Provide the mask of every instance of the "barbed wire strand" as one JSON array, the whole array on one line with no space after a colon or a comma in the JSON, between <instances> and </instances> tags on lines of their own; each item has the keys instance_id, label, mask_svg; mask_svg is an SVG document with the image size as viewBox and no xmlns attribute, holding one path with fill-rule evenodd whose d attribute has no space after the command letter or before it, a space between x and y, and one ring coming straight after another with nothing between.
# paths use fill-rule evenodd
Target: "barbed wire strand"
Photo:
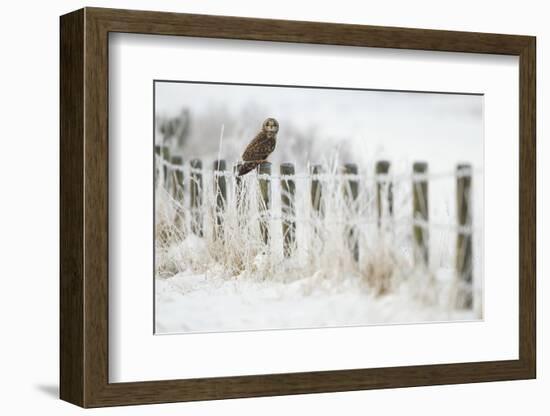
<instances>
[{"instance_id":1,"label":"barbed wire strand","mask_svg":"<svg viewBox=\"0 0 550 416\"><path fill-rule=\"evenodd\" d=\"M302 173L291 175L269 174L258 174L254 176L261 180L311 180L326 181L333 180L337 178L345 179L349 181L358 180L377 183L412 181L428 181L447 178L458 178L472 176L478 176L483 174L483 170L479 169L473 169L469 167L461 167L453 171L429 173L381 174L369 175L366 173L353 174L336 172L332 173L312 174ZM160 167L165 167L170 170L184 173L187 171L193 174L210 174L215 177L238 178L238 175L228 170L223 171L219 170L205 169L200 169L191 167L185 168L186 164L178 165L173 164L169 161L164 160L161 156L157 156L157 162Z\"/></svg>"}]
</instances>

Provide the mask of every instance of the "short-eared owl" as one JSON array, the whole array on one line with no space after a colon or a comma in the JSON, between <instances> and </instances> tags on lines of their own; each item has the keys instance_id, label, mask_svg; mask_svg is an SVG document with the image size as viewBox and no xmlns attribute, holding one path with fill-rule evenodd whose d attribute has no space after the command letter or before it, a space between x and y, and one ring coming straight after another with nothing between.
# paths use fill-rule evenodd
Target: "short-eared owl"
<instances>
[{"instance_id":1,"label":"short-eared owl","mask_svg":"<svg viewBox=\"0 0 550 416\"><path fill-rule=\"evenodd\" d=\"M249 144L246 148L242 156L243 163L239 166L238 177L251 171L267 159L268 156L274 151L276 144L276 137L279 129L279 125L276 119L272 118L268 118L263 122L261 130Z\"/></svg>"}]
</instances>

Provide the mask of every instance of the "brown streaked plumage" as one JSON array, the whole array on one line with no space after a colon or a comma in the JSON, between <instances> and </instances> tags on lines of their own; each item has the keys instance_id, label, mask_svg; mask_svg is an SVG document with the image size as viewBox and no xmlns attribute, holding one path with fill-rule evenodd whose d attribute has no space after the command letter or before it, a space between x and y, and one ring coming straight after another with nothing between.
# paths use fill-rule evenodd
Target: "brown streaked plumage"
<instances>
[{"instance_id":1,"label":"brown streaked plumage","mask_svg":"<svg viewBox=\"0 0 550 416\"><path fill-rule=\"evenodd\" d=\"M242 156L243 163L239 166L238 176L242 176L251 171L267 159L268 156L274 151L276 144L276 138L279 127L277 120L273 118L267 118L262 125L262 129L249 144L246 148Z\"/></svg>"}]
</instances>

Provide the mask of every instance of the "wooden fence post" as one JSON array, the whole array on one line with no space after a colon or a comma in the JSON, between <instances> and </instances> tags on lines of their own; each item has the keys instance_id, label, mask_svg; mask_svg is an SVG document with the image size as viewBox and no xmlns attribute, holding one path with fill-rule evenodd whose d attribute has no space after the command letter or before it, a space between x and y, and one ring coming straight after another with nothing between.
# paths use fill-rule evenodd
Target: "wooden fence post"
<instances>
[{"instance_id":1,"label":"wooden fence post","mask_svg":"<svg viewBox=\"0 0 550 416\"><path fill-rule=\"evenodd\" d=\"M428 184L427 177L428 165L424 162L415 162L413 165L413 178L412 182L413 190L413 226L415 262L427 266L429 262L429 237L428 220L429 216L428 195Z\"/></svg>"},{"instance_id":2,"label":"wooden fence post","mask_svg":"<svg viewBox=\"0 0 550 416\"><path fill-rule=\"evenodd\" d=\"M226 171L226 160L216 160L213 165L214 177L214 190L216 202L215 213L215 231L214 236L217 238L221 238L223 234L223 213L225 209L227 201L227 183L225 175Z\"/></svg>"},{"instance_id":3,"label":"wooden fence post","mask_svg":"<svg viewBox=\"0 0 550 416\"><path fill-rule=\"evenodd\" d=\"M344 174L352 176L346 180L344 187L344 194L346 203L349 210L349 219L356 221L357 208L356 204L357 202L359 181L356 175L358 174L358 169L357 164L351 163L346 163L344 166ZM346 230L347 240L348 246L352 253L354 259L357 263L359 260L358 230L357 225L347 225Z\"/></svg>"},{"instance_id":4,"label":"wooden fence post","mask_svg":"<svg viewBox=\"0 0 550 416\"><path fill-rule=\"evenodd\" d=\"M238 162L233 166L234 188L234 193L235 203L238 210L241 201L242 187L242 179L238 174L241 164L242 163Z\"/></svg>"},{"instance_id":5,"label":"wooden fence post","mask_svg":"<svg viewBox=\"0 0 550 416\"><path fill-rule=\"evenodd\" d=\"M296 189L293 177L295 173L295 166L291 163L283 163L280 165L281 185L281 205L282 221L283 243L283 252L285 257L290 257L296 248L296 226L295 193Z\"/></svg>"},{"instance_id":6,"label":"wooden fence post","mask_svg":"<svg viewBox=\"0 0 550 416\"><path fill-rule=\"evenodd\" d=\"M376 174L376 188L377 202L378 224L379 228L382 224L382 221L386 215L393 216L393 185L387 176L390 170L390 161L378 161L375 168ZM387 199L387 205L386 207L384 199Z\"/></svg>"},{"instance_id":7,"label":"wooden fence post","mask_svg":"<svg viewBox=\"0 0 550 416\"><path fill-rule=\"evenodd\" d=\"M174 167L172 171L172 195L177 204L175 210L175 224L178 229L182 229L184 224L184 211L183 207L184 201L184 184L183 161L182 157L178 156L172 156L171 163Z\"/></svg>"},{"instance_id":8,"label":"wooden fence post","mask_svg":"<svg viewBox=\"0 0 550 416\"><path fill-rule=\"evenodd\" d=\"M158 182L160 167L159 160L158 160L161 155L161 146L159 145L155 145L154 148L154 153L155 157L154 162L155 170L154 168L154 173L155 187Z\"/></svg>"},{"instance_id":9,"label":"wooden fence post","mask_svg":"<svg viewBox=\"0 0 550 416\"><path fill-rule=\"evenodd\" d=\"M168 146L164 145L163 147L162 145L162 159L165 163L170 161L170 149ZM169 187L168 186L168 168L166 164L163 164L163 183L165 188Z\"/></svg>"},{"instance_id":10,"label":"wooden fence post","mask_svg":"<svg viewBox=\"0 0 550 416\"><path fill-rule=\"evenodd\" d=\"M237 216L237 223L239 228L242 228L247 223L243 223L243 209L244 211L243 203L244 203L243 199L242 178L238 174L241 164L239 161L233 167L234 188L233 191L234 202Z\"/></svg>"},{"instance_id":11,"label":"wooden fence post","mask_svg":"<svg viewBox=\"0 0 550 416\"><path fill-rule=\"evenodd\" d=\"M311 170L311 173L313 177L311 181L311 200L312 208L318 217L320 218L324 216L324 207L322 203L322 198L323 190L322 184L319 178L319 175L323 174L324 170L322 165L314 165Z\"/></svg>"},{"instance_id":12,"label":"wooden fence post","mask_svg":"<svg viewBox=\"0 0 550 416\"><path fill-rule=\"evenodd\" d=\"M175 200L181 203L183 200L183 196L184 176L182 168L183 168L183 160L181 156L172 156L170 162L175 168L172 172L172 195Z\"/></svg>"},{"instance_id":13,"label":"wooden fence post","mask_svg":"<svg viewBox=\"0 0 550 416\"><path fill-rule=\"evenodd\" d=\"M194 159L190 161L191 175L190 185L191 209L191 231L195 234L201 237L203 236L203 232L202 203L203 182L202 179L202 161L198 159Z\"/></svg>"},{"instance_id":14,"label":"wooden fence post","mask_svg":"<svg viewBox=\"0 0 550 416\"><path fill-rule=\"evenodd\" d=\"M473 273L472 238L472 215L471 192L472 177L471 172L471 165L467 164L459 164L456 169L456 192L458 229L457 233L456 254L456 268L459 281L459 286L462 290L459 291L459 295L457 299L457 306L460 308L472 308L473 304L473 293L472 289Z\"/></svg>"},{"instance_id":15,"label":"wooden fence post","mask_svg":"<svg viewBox=\"0 0 550 416\"><path fill-rule=\"evenodd\" d=\"M259 218L260 231L265 245L269 244L269 231L270 217L269 219L271 204L271 162L264 162L259 165L258 170L260 177L258 180L259 185L260 197L259 205L260 219Z\"/></svg>"}]
</instances>

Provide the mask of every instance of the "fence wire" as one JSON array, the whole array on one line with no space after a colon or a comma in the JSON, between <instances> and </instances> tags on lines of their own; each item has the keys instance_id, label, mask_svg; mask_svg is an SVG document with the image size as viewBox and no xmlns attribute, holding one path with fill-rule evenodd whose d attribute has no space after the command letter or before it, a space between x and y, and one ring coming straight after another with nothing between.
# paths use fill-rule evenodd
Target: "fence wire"
<instances>
[{"instance_id":1,"label":"fence wire","mask_svg":"<svg viewBox=\"0 0 550 416\"><path fill-rule=\"evenodd\" d=\"M345 182L351 182L356 181L364 185L376 185L391 186L403 183L417 184L419 182L429 182L445 179L457 179L466 177L481 176L484 172L480 169L473 169L469 166L460 166L456 170L430 173L381 173L369 174L365 172L356 173L346 173L334 168L333 172L321 173L299 173L291 175L257 173L251 177L259 181L302 181L327 183L336 181ZM179 185L185 187L195 180L192 175L202 175L206 177L230 179L234 187L236 180L248 179L248 175L244 177L237 175L231 170L221 170L206 168L193 168L189 162L181 164L174 164L159 155L156 155L156 172L161 173L165 168L167 177L158 174L157 180L166 183L176 171L184 174ZM428 230L446 230L465 235L469 235L480 232L479 228L465 225L427 221L420 218L386 218L381 221L397 227L408 226L413 226ZM269 209L252 217L253 220L278 221L315 224L320 219L303 218L298 215L278 214ZM381 219L354 218L339 219L323 218L321 222L354 226L380 225ZM170 200L179 210L192 212L203 209L199 207L194 208L186 207L167 190ZM223 205L228 205L226 200Z\"/></svg>"}]
</instances>

